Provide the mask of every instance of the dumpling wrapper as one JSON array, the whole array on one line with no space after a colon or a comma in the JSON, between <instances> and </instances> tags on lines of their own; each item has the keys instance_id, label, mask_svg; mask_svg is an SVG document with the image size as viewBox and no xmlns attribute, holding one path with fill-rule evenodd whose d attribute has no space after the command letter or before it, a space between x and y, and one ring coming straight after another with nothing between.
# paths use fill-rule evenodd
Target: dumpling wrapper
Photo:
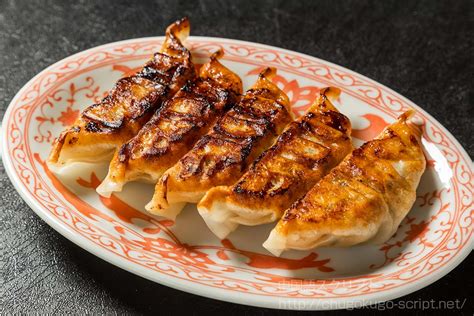
<instances>
[{"instance_id":1,"label":"dumpling wrapper","mask_svg":"<svg viewBox=\"0 0 474 316\"><path fill-rule=\"evenodd\" d=\"M54 142L48 161L49 168L55 172L60 173L64 167L74 162L100 162L109 160L116 149L138 133L141 128L150 118L156 109L160 108L163 103L183 86L187 80L195 77L195 69L191 59L191 54L182 44L189 34L190 28L189 21L186 17L170 25L166 31L166 37L159 53L155 53L152 59L146 63L142 69L134 75L119 79L114 87L100 103L92 105L84 109L73 125L64 131L60 135Z\"/></svg>"},{"instance_id":2,"label":"dumpling wrapper","mask_svg":"<svg viewBox=\"0 0 474 316\"><path fill-rule=\"evenodd\" d=\"M180 212L187 202L197 203L210 188L220 185L230 185L236 182L246 170L249 164L274 142L276 138L292 120L288 96L269 80L275 74L276 70L272 68L267 68L259 76L253 87L242 97L241 101L230 110L215 124L211 130L196 143L194 147L171 168L165 172L156 185L153 198L146 208L151 214L160 215L172 219Z\"/></svg>"},{"instance_id":3,"label":"dumpling wrapper","mask_svg":"<svg viewBox=\"0 0 474 316\"><path fill-rule=\"evenodd\" d=\"M211 56L211 60L201 67L199 77L190 81L158 110L138 134L117 150L110 164L108 175L97 189L99 195L108 196L115 191L121 191L126 182L139 180L156 184L160 176L192 148L196 141L210 129L219 117L235 104L242 93L242 82L238 76L219 62L218 58L222 57L223 51L221 50Z\"/></svg>"},{"instance_id":4,"label":"dumpling wrapper","mask_svg":"<svg viewBox=\"0 0 474 316\"><path fill-rule=\"evenodd\" d=\"M375 139L366 143L357 149L320 181L301 199L296 202L287 210L263 245L267 249L276 256L289 249L307 250L322 246L339 247L347 247L363 243L380 244L389 239L396 231L400 223L410 210L416 198L416 190L425 168L426 162L422 149L419 131L407 120L415 112L411 110L401 115L396 122L389 126Z\"/></svg>"},{"instance_id":5,"label":"dumpling wrapper","mask_svg":"<svg viewBox=\"0 0 474 316\"><path fill-rule=\"evenodd\" d=\"M263 153L254 163L248 171L232 186L220 186L210 189L198 205L199 212L208 226L219 238L223 239L240 224L252 226L272 222L278 220L286 209L295 201L303 196L318 181L347 156L353 150L350 136L351 132L351 125L349 119L338 111L331 102L339 96L340 90L333 87L321 89L320 95L303 116L291 123L279 137L274 145Z\"/></svg>"}]
</instances>

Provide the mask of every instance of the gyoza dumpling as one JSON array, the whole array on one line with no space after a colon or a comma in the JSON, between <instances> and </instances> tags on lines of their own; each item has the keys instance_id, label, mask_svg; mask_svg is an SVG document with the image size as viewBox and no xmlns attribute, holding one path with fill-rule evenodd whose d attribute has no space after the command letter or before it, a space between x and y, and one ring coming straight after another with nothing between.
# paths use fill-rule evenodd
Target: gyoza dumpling
<instances>
[{"instance_id":1,"label":"gyoza dumpling","mask_svg":"<svg viewBox=\"0 0 474 316\"><path fill-rule=\"evenodd\" d=\"M249 164L267 148L271 145L287 124L292 121L288 97L274 84L269 79L275 74L275 69L268 68L261 73L257 81L251 89L246 92L241 101L225 114L213 127L209 132L198 141L192 149L161 177L155 188L155 193L152 200L145 208L152 213L174 219L187 202L198 202L208 190L217 185L229 185L235 183L246 170Z\"/></svg>"},{"instance_id":2,"label":"gyoza dumpling","mask_svg":"<svg viewBox=\"0 0 474 316\"><path fill-rule=\"evenodd\" d=\"M409 111L399 117L398 121L388 127L375 139L366 143L357 149L312 188L304 197L293 204L285 213L264 244L264 247L277 256L283 251L289 249L299 249L304 250L322 246L345 247L367 242L376 244L385 242L394 234L402 220L410 210L416 198L416 190L421 176L425 169L425 158L422 150L419 132L407 120L415 112Z\"/></svg>"},{"instance_id":3,"label":"gyoza dumpling","mask_svg":"<svg viewBox=\"0 0 474 316\"><path fill-rule=\"evenodd\" d=\"M120 191L125 183L139 179L148 181L155 184L161 175L191 149L195 142L208 131L218 118L234 104L242 93L242 83L239 77L219 62L218 58L222 56L223 50L211 56L211 61L204 65L200 71L199 78L189 81L184 87L162 106L136 136L123 145L115 154L109 166L109 173L97 190L99 194L107 196L114 191Z\"/></svg>"},{"instance_id":4,"label":"gyoza dumpling","mask_svg":"<svg viewBox=\"0 0 474 316\"><path fill-rule=\"evenodd\" d=\"M159 53L155 53L154 57L135 75L118 80L114 87L100 103L92 105L83 110L76 122L55 140L48 162L49 166L54 170L59 171L61 167L71 162L96 162L110 159L115 149L134 136L149 119L156 109L160 107L166 99L170 97L183 86L186 81L195 77L195 70L191 60L191 54L181 43L189 34L190 27L188 19L184 18L170 25L166 31L166 38Z\"/></svg>"},{"instance_id":5,"label":"gyoza dumpling","mask_svg":"<svg viewBox=\"0 0 474 316\"><path fill-rule=\"evenodd\" d=\"M240 224L247 225L258 225L278 220L286 209L295 201L301 197L348 154L353 150L350 137L351 127L349 119L338 111L332 104L330 100L339 96L340 90L333 87L321 90L320 95L304 116L291 123L278 139L274 145L262 154L236 184L232 186L218 186L208 191L198 205L198 210L208 226L219 238L223 239Z\"/></svg>"}]
</instances>

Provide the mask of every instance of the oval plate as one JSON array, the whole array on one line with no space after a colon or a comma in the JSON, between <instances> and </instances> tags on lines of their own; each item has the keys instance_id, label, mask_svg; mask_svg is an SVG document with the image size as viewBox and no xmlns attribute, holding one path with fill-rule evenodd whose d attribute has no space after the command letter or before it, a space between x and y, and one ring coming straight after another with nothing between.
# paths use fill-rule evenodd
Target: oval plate
<instances>
[{"instance_id":1,"label":"oval plate","mask_svg":"<svg viewBox=\"0 0 474 316\"><path fill-rule=\"evenodd\" d=\"M152 194L153 186L135 183L127 185L124 191L109 198L99 197L94 190L106 173L107 165L75 165L67 176L60 179L50 172L45 163L53 138L74 121L83 107L99 100L118 78L134 72L160 47L163 37L122 41L90 49L67 58L47 68L25 85L12 100L3 120L3 160L8 175L22 197L39 216L68 239L108 262L153 281L188 292L221 300L264 307L288 309L325 309L348 308L393 299L427 286L451 271L469 254L473 246L472 161L460 145L440 123L412 102L380 84L344 68L313 57L273 47L234 40L192 36L187 42L197 62L205 62L210 53L220 48L225 50L224 63L239 74L247 89L263 66L274 66L279 70L275 81L292 98L294 113L301 114L313 100L321 87L333 85L342 89L339 107L353 121L355 146L372 138L408 107L417 109L416 119L424 127L423 139L428 165L419 187L415 204L394 237L381 246L359 246L346 249L319 249L313 252L286 252L282 258L272 257L261 245L272 228L272 224L256 227L241 227L222 242L211 234L199 216L194 205L189 205L175 222L150 216L142 211Z\"/></svg>"}]
</instances>

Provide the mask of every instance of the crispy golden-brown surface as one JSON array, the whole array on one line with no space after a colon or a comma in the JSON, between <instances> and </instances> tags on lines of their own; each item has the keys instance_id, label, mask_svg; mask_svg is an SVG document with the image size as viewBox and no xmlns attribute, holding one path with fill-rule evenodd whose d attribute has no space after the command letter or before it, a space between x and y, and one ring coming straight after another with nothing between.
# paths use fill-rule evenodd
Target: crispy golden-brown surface
<instances>
[{"instance_id":1,"label":"crispy golden-brown surface","mask_svg":"<svg viewBox=\"0 0 474 316\"><path fill-rule=\"evenodd\" d=\"M336 98L339 94L339 88L327 88L322 90L320 95L304 116L293 122L287 128L280 136L274 145L262 154L246 173L232 186L220 186L210 189L198 205L198 210L210 228L218 237L223 238L240 224L249 225L257 225L277 220L286 208L303 195L332 168L340 162L352 149L350 136L351 128L349 119L337 111L328 98Z\"/></svg>"},{"instance_id":2,"label":"crispy golden-brown surface","mask_svg":"<svg viewBox=\"0 0 474 316\"><path fill-rule=\"evenodd\" d=\"M154 111L162 105L163 101L176 92L189 79L195 77L195 72L190 53L181 43L189 33L189 22L186 18L176 22L169 26L166 32L166 38L160 53L156 53L152 59L146 63L142 70L133 76L120 79L106 97L99 103L87 107L73 125L62 133L54 143L49 159L51 165L62 165L70 161L97 161L109 156L113 150L135 135L148 120Z\"/></svg>"},{"instance_id":3,"label":"crispy golden-brown surface","mask_svg":"<svg viewBox=\"0 0 474 316\"><path fill-rule=\"evenodd\" d=\"M155 183L162 174L192 148L194 144L202 135L206 133L219 117L235 103L242 92L242 82L238 76L220 63L217 58L223 55L221 51L211 57L211 61L202 67L198 78L190 81L171 99L166 102L154 115L138 134L122 146L113 157L109 169L109 174L97 190L100 194L107 195L111 192L121 190L124 183L138 179L145 179Z\"/></svg>"},{"instance_id":4,"label":"crispy golden-brown surface","mask_svg":"<svg viewBox=\"0 0 474 316\"><path fill-rule=\"evenodd\" d=\"M368 241L375 243L384 242L393 235L401 221L406 215L415 201L415 192L425 167L425 160L422 150L419 135L416 129L406 122L408 115L407 113L400 117L398 121L387 128L377 139L368 142L356 150L311 189L306 196L293 204L286 212L263 246L277 255L286 249L308 249L319 246L349 246Z\"/></svg>"},{"instance_id":5,"label":"crispy golden-brown surface","mask_svg":"<svg viewBox=\"0 0 474 316\"><path fill-rule=\"evenodd\" d=\"M247 92L240 102L225 114L213 127L210 132L201 138L192 149L175 165L164 174L156 186L153 200L147 205L147 209L153 213L173 217L180 211L180 207L169 213L170 204L180 203L181 207L186 202L198 202L205 192L214 186L231 184L238 180L251 162L272 143L277 136L292 119L290 114L288 97L271 82L267 77L271 76L274 70L268 69L262 73L254 86Z\"/></svg>"}]
</instances>

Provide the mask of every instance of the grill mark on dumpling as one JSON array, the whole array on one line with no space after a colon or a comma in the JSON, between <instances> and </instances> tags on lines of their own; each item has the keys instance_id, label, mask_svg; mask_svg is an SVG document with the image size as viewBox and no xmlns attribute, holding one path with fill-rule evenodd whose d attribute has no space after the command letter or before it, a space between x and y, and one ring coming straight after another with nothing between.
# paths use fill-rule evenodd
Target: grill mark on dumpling
<instances>
[{"instance_id":1,"label":"grill mark on dumpling","mask_svg":"<svg viewBox=\"0 0 474 316\"><path fill-rule=\"evenodd\" d=\"M388 129L385 138L381 139L376 139L366 143L357 149L353 151L352 156L342 163L328 174L323 181L317 184L319 194L323 188L334 186L337 187L345 187L345 189L361 196L369 203L377 203L374 196L379 196L382 200L393 181L405 181L400 177L393 179L392 173L383 173L378 168L378 164L383 164L397 172L389 163L394 160L386 159L391 155L382 152L393 150L393 146L397 144L404 148L405 145L395 132ZM325 207L307 199L301 199L292 205L283 218L284 221L290 221L296 219L302 220L307 222L316 223L328 219L329 215L324 218L313 219L304 216L304 208ZM338 208L336 207L329 212L331 219L337 219ZM360 190L365 187L369 192L373 192L372 196L368 196L366 192ZM405 182L402 187L408 186ZM357 187L358 182L362 187ZM390 177L387 181L384 177ZM341 204L346 200L341 200ZM307 206L308 202L312 206ZM401 157L397 157L397 161ZM372 173L368 172L372 169Z\"/></svg>"},{"instance_id":2,"label":"grill mark on dumpling","mask_svg":"<svg viewBox=\"0 0 474 316\"><path fill-rule=\"evenodd\" d=\"M252 190L243 188L243 184L245 183L245 179L240 180L237 184L235 184L232 190L236 193L242 195L255 198L255 197L259 198L263 198L266 196L274 197L272 196L282 195L289 190L290 186L287 184L291 184L291 181L288 181L288 176L275 172L270 172L270 180L265 183L264 187L260 190ZM274 180L278 180L279 182L283 181L284 182L275 189L276 184L275 184Z\"/></svg>"},{"instance_id":3,"label":"grill mark on dumpling","mask_svg":"<svg viewBox=\"0 0 474 316\"><path fill-rule=\"evenodd\" d=\"M302 165L309 169L314 169L318 166L327 162L328 158L331 153L331 148L324 144L320 142L316 142L309 137L319 138L319 136L314 136L313 134L314 130L313 126L309 124L306 120L303 120L299 122L293 122L294 127L289 129L281 139L279 139L279 148L284 148L286 143L295 138L299 137L305 141L310 142L306 148L306 149L321 150L323 151L322 157L316 159L309 157L303 153L299 152L295 154L290 147L289 150L293 154L291 158L284 152L280 152L280 157L287 160L291 161L293 163L297 163ZM333 140L332 136L330 139ZM274 156L275 154L271 155Z\"/></svg>"},{"instance_id":4,"label":"grill mark on dumpling","mask_svg":"<svg viewBox=\"0 0 474 316\"><path fill-rule=\"evenodd\" d=\"M392 160L376 157L375 158L370 156L364 151L356 156L350 157L345 165L340 167L353 178L369 186L382 194L389 193L391 188L390 186L393 181L398 181L400 188L406 188L409 186L405 179L401 176L393 166L391 163L400 159Z\"/></svg>"},{"instance_id":5,"label":"grill mark on dumpling","mask_svg":"<svg viewBox=\"0 0 474 316\"><path fill-rule=\"evenodd\" d=\"M176 87L181 86L188 77L193 76L195 72L194 67L185 56L177 57L168 56L161 53L155 53L154 58L148 62L136 75L119 79L112 90L109 93L101 102L91 105L81 113L82 120L86 121L86 130L92 133L112 133L117 130L121 129L126 121L135 121L143 119L145 121L151 116L152 112L162 101L165 98L175 91ZM122 102L130 102L123 105Z\"/></svg>"},{"instance_id":6,"label":"grill mark on dumpling","mask_svg":"<svg viewBox=\"0 0 474 316\"><path fill-rule=\"evenodd\" d=\"M332 110L326 111L319 113L323 119L321 121L322 123L335 129L345 134L347 131L347 127L351 125L350 124L349 120L346 116L341 113Z\"/></svg>"},{"instance_id":7,"label":"grill mark on dumpling","mask_svg":"<svg viewBox=\"0 0 474 316\"><path fill-rule=\"evenodd\" d=\"M264 88L261 88L257 89L251 89L247 90L246 95L246 99L251 100L255 98L261 98L265 99L270 100L273 102L278 102L277 100L278 96L277 94L272 92L270 89ZM282 106L284 105L279 104Z\"/></svg>"},{"instance_id":8,"label":"grill mark on dumpling","mask_svg":"<svg viewBox=\"0 0 474 316\"><path fill-rule=\"evenodd\" d=\"M298 221L314 224L320 223L329 220L342 220L344 217L345 211L352 206L352 202L351 202L355 195L360 197L367 205L375 204L383 199L379 193L368 186L363 185L375 194L370 197L359 189L351 185L351 178L344 173L336 172L333 170L326 176L325 181L317 184L318 194L323 194L329 190L333 193L339 191L350 194L352 198L346 196L342 199L338 199L332 203L328 205L321 204L320 201L309 198L309 199L303 197L292 204L282 218L283 221L300 220ZM323 212L318 212L318 217L306 216L305 215L319 209L320 210L326 210Z\"/></svg>"},{"instance_id":9,"label":"grill mark on dumpling","mask_svg":"<svg viewBox=\"0 0 474 316\"><path fill-rule=\"evenodd\" d=\"M183 75L192 65L188 62L189 57L189 53L185 52L181 57L175 57L169 56L165 54L157 52L150 61L148 61L142 69L136 76L150 80L161 84L165 86L171 85L176 78Z\"/></svg>"},{"instance_id":10,"label":"grill mark on dumpling","mask_svg":"<svg viewBox=\"0 0 474 316\"><path fill-rule=\"evenodd\" d=\"M201 138L190 153L181 159L181 164L183 167L178 177L183 180L191 176L202 175L209 177L216 173L225 169L232 165L239 165L240 171L244 171L247 167L247 159L258 140L269 134L276 135L276 127L274 122L275 116L286 110L281 104L274 100L264 98L260 95L268 94L270 90L264 89L260 89L265 91L254 90L249 93L248 91L243 100L226 113L214 126L211 133ZM228 149L224 155L207 153L202 154L206 146L224 146ZM229 130L231 127L239 128L239 131ZM246 127L247 131L241 129Z\"/></svg>"},{"instance_id":11,"label":"grill mark on dumpling","mask_svg":"<svg viewBox=\"0 0 474 316\"><path fill-rule=\"evenodd\" d=\"M167 101L161 110L157 111L156 115L145 125L136 137L129 141L128 145L121 150L122 158L121 163L135 156L133 153L136 149L137 155L147 159L156 159L170 151L173 143L178 143L186 137L188 145L192 145L195 141L195 137L190 137L192 133L209 123L207 117L215 111L223 112L231 104L235 102L237 95L233 92L223 89L211 80L200 78L187 82L174 98ZM151 144L143 144L142 136L153 133L152 139L148 141ZM162 124L167 124L168 128L164 128ZM163 144L163 146L157 147L158 144Z\"/></svg>"},{"instance_id":12,"label":"grill mark on dumpling","mask_svg":"<svg viewBox=\"0 0 474 316\"><path fill-rule=\"evenodd\" d=\"M251 96L246 95L246 97L241 101L240 108L242 110L246 113L256 115L254 116L262 118L267 117L272 117L280 112L285 107L277 101L272 99L266 98L260 95L249 95Z\"/></svg>"},{"instance_id":13,"label":"grill mark on dumpling","mask_svg":"<svg viewBox=\"0 0 474 316\"><path fill-rule=\"evenodd\" d=\"M255 138L255 139L264 135L269 131L273 133L275 132L275 126L270 120L266 119L262 119L261 122L257 122L250 120L246 119L242 119L233 115L231 112L226 118L215 125L213 129L216 133L232 139L242 139ZM248 132L240 130L238 131L228 131L223 123L235 123L234 127L238 126L238 128L245 128L249 130Z\"/></svg>"},{"instance_id":14,"label":"grill mark on dumpling","mask_svg":"<svg viewBox=\"0 0 474 316\"><path fill-rule=\"evenodd\" d=\"M285 183L293 183L302 178L301 172L296 172L296 176L288 174L283 175L278 173L269 171L266 167L260 166L260 168L265 168L265 174L269 177L268 181L260 190L246 189L248 181L250 186L257 176L259 176L258 164L266 164L260 160L264 158L271 161L276 156L288 161L294 165L297 164L311 170L323 165L327 162L331 153L331 149L327 145L322 143L320 139L324 136L328 142L337 141L338 138L345 140L349 138L346 133L350 124L349 120L344 115L334 111L328 111L330 114L310 112L305 115L301 121L291 123L273 146L255 160L250 169L248 174L241 178L233 187L234 193L245 196L257 198L262 198L266 196L272 197L278 195L282 195L288 191L289 187L281 187L277 189L272 189L274 186L272 179L279 176L283 177ZM321 155L318 159L314 159L303 153L293 153L290 147L288 152L286 146L291 140L299 137L313 144L306 147L315 150L322 151ZM320 132L316 134L316 129L322 124L328 126L345 134L339 134L335 137ZM314 123L313 119L320 120ZM287 154L291 152L291 157Z\"/></svg>"},{"instance_id":15,"label":"grill mark on dumpling","mask_svg":"<svg viewBox=\"0 0 474 316\"><path fill-rule=\"evenodd\" d=\"M330 180L333 184L341 186L350 187L353 191L357 192L362 195L366 198L372 198L360 190L360 188L356 187L357 183L375 194L380 194L380 195L384 194L383 189L382 191L378 188L371 185L369 181L364 181L359 177L353 177L353 175L342 168L340 169L336 169L330 176Z\"/></svg>"},{"instance_id":16,"label":"grill mark on dumpling","mask_svg":"<svg viewBox=\"0 0 474 316\"><path fill-rule=\"evenodd\" d=\"M92 133L97 133L103 131L103 130L96 121L91 121L85 124L85 130Z\"/></svg>"},{"instance_id":17,"label":"grill mark on dumpling","mask_svg":"<svg viewBox=\"0 0 474 316\"><path fill-rule=\"evenodd\" d=\"M86 109L82 114L83 118L93 121L105 127L112 129L119 129L125 121L137 120L150 112L150 109L154 107L160 100L168 94L169 90L166 86L154 83L146 79L137 80L137 77L127 77L119 80L110 94L110 95L103 99L101 103L95 104ZM136 99L131 90L140 87L147 91L143 97ZM129 102L129 104L122 105L123 102Z\"/></svg>"},{"instance_id":18,"label":"grill mark on dumpling","mask_svg":"<svg viewBox=\"0 0 474 316\"><path fill-rule=\"evenodd\" d=\"M179 175L180 179L185 179L189 177L203 174L210 176L234 164L239 164L241 168L245 168L245 160L250 153L254 142L250 139L241 139L237 140L232 138L217 134L204 135L195 146L192 153L189 154L182 158L181 163L184 166ZM206 147L212 145L231 149L230 151L235 154L234 156L209 153L202 154ZM210 168L205 163L212 163L214 167Z\"/></svg>"}]
</instances>

